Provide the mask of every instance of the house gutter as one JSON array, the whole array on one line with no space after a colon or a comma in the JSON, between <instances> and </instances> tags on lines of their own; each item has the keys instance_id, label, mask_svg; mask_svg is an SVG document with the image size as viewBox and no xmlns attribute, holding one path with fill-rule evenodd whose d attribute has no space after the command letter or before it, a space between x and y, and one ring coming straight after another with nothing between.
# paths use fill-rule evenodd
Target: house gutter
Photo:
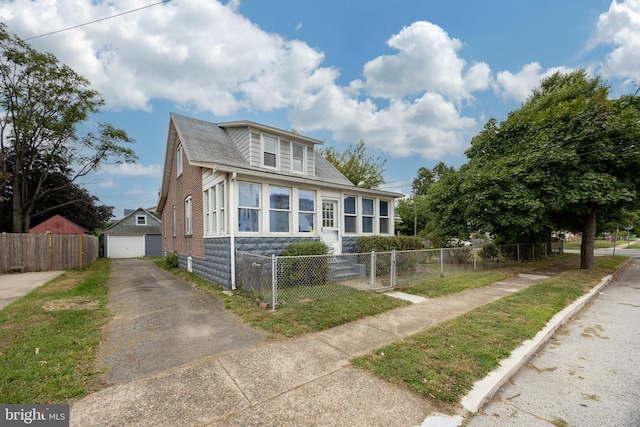
<instances>
[{"instance_id":1,"label":"house gutter","mask_svg":"<svg viewBox=\"0 0 640 427\"><path fill-rule=\"evenodd\" d=\"M232 213L235 211L235 207L233 205L234 195L235 193L234 184L237 180L237 175L235 171L228 176L230 176L229 183L229 190L227 193L229 204L227 215L230 218L229 223L230 249L231 269L231 289L236 291L236 277L235 264L236 260L235 237L235 230L234 221L231 220L233 217Z\"/></svg>"}]
</instances>

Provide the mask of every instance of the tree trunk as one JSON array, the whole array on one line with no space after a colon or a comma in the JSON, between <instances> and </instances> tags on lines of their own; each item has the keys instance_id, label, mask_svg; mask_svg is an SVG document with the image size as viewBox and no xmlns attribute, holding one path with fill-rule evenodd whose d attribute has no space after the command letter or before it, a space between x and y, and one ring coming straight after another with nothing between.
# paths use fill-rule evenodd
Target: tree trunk
<instances>
[{"instance_id":1,"label":"tree trunk","mask_svg":"<svg viewBox=\"0 0 640 427\"><path fill-rule=\"evenodd\" d=\"M583 225L582 236L580 266L581 269L592 269L594 260L594 252L596 233L596 227L597 209L594 207L588 215Z\"/></svg>"},{"instance_id":2,"label":"tree trunk","mask_svg":"<svg viewBox=\"0 0 640 427\"><path fill-rule=\"evenodd\" d=\"M13 207L12 211L13 215L12 222L13 220L12 229L13 233L23 233L23 223L22 194L22 183L20 179L21 171L18 167L18 161L16 158L16 166L14 176L12 177L13 191Z\"/></svg>"}]
</instances>

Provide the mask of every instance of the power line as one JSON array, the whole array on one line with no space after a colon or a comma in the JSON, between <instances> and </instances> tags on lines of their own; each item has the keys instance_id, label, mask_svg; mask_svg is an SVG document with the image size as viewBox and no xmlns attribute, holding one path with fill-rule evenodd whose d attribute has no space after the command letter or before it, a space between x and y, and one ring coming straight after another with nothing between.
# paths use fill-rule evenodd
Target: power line
<instances>
[{"instance_id":1,"label":"power line","mask_svg":"<svg viewBox=\"0 0 640 427\"><path fill-rule=\"evenodd\" d=\"M107 17L88 22L63 29L54 31L25 39L23 40L27 41L54 34L82 27L88 25L103 21L135 12L145 9L149 8L169 2L171 0L163 0L163 1L149 5L134 9Z\"/></svg>"}]
</instances>

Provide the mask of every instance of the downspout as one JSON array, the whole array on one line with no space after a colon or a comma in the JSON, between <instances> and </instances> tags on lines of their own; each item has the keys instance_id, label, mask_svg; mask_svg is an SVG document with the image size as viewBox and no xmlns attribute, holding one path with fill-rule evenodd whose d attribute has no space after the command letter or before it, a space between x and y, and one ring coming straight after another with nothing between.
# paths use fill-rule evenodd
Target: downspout
<instances>
[{"instance_id":1,"label":"downspout","mask_svg":"<svg viewBox=\"0 0 640 427\"><path fill-rule=\"evenodd\" d=\"M227 215L229 219L228 225L229 229L230 242L231 274L231 286L232 290L236 290L236 274L235 265L236 261L235 244L235 224L232 220L234 217L235 208L233 202L235 198L234 196L235 192L234 187L234 183L237 179L237 172L232 172L229 182L229 190L227 194L229 202L228 204Z\"/></svg>"}]
</instances>

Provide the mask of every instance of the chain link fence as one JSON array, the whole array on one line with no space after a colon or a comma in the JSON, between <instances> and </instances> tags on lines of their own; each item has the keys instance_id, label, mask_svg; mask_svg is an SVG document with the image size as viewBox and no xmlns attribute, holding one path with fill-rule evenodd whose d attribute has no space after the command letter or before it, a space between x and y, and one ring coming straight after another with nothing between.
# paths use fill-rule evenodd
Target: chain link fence
<instances>
[{"instance_id":1,"label":"chain link fence","mask_svg":"<svg viewBox=\"0 0 640 427\"><path fill-rule=\"evenodd\" d=\"M382 290L415 283L436 277L442 277L471 271L502 267L541 259L563 252L562 241L546 243L501 245L488 244L481 248L463 247L402 251L379 252L333 255L293 256L265 256L239 251L236 255L236 283L240 290L259 294L259 298L273 309L288 305L309 302L320 299L349 295L357 292Z\"/></svg>"}]
</instances>

